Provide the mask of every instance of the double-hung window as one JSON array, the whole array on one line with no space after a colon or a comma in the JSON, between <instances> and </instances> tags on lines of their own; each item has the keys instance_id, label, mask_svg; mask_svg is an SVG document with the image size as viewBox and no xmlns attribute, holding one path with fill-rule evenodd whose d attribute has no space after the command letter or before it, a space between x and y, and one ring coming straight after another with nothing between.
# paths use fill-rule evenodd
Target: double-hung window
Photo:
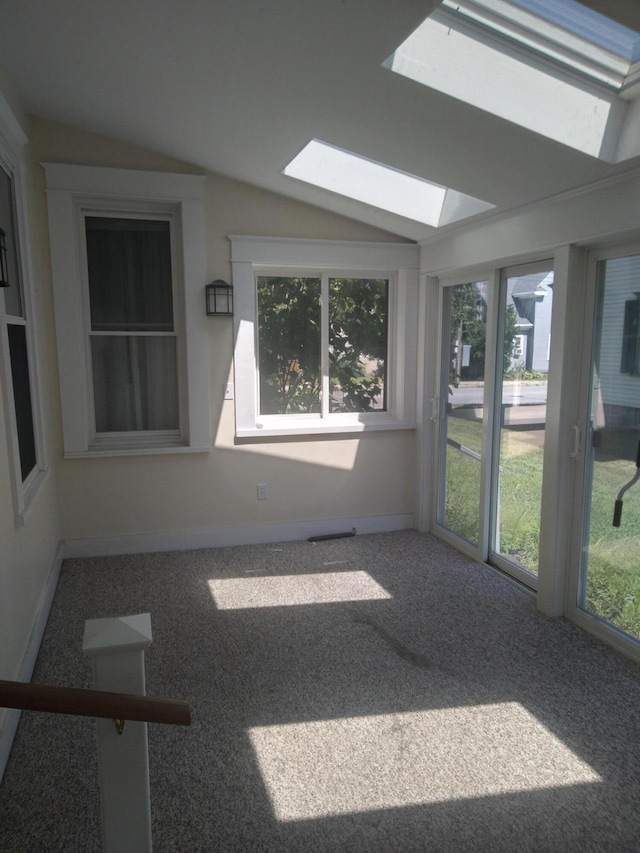
<instances>
[{"instance_id":1,"label":"double-hung window","mask_svg":"<svg viewBox=\"0 0 640 853\"><path fill-rule=\"evenodd\" d=\"M178 343L174 319L170 221L158 219L85 215L85 222L89 303L89 333L95 436L123 435L133 432L161 436L166 440L179 433L180 419L178 396Z\"/></svg>"},{"instance_id":2,"label":"double-hung window","mask_svg":"<svg viewBox=\"0 0 640 853\"><path fill-rule=\"evenodd\" d=\"M232 237L236 316L236 433L240 438L320 432L351 432L369 429L407 428L415 425L415 348L407 345L415 342L417 309L417 254L414 245L362 244Z\"/></svg>"},{"instance_id":3,"label":"double-hung window","mask_svg":"<svg viewBox=\"0 0 640 853\"><path fill-rule=\"evenodd\" d=\"M210 449L207 353L207 328L202 296L205 277L204 180L199 176L142 172L47 164L46 168L63 422L64 448L66 457L196 451Z\"/></svg>"}]
</instances>

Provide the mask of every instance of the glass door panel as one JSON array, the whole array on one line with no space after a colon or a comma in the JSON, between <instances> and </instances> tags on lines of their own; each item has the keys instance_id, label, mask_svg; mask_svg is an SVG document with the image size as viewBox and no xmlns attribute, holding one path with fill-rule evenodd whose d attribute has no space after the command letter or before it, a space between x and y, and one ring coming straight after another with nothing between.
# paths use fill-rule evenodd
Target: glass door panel
<instances>
[{"instance_id":1,"label":"glass door panel","mask_svg":"<svg viewBox=\"0 0 640 853\"><path fill-rule=\"evenodd\" d=\"M549 266L535 265L504 271L501 283L497 370L495 391L494 468L492 483L492 544L490 550L491 560L517 575L521 571L531 576L537 576L538 568L547 395L554 275Z\"/></svg>"},{"instance_id":2,"label":"glass door panel","mask_svg":"<svg viewBox=\"0 0 640 853\"><path fill-rule=\"evenodd\" d=\"M481 281L446 287L443 293L443 327L440 392L440 438L439 447L440 469L438 505L438 523L475 546L480 544L481 516L481 456L484 414L485 349L487 326L487 281Z\"/></svg>"},{"instance_id":3,"label":"glass door panel","mask_svg":"<svg viewBox=\"0 0 640 853\"><path fill-rule=\"evenodd\" d=\"M640 305L640 254L598 261L596 276L597 289L595 331L591 376L590 428L586 450L586 504L582 561L578 605L583 610L635 638L640 639Z\"/></svg>"}]
</instances>

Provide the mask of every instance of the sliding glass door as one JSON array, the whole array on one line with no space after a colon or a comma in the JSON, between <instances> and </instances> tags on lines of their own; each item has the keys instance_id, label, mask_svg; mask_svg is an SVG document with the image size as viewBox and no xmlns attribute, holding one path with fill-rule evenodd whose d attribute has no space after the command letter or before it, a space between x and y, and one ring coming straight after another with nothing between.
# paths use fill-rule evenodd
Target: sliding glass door
<instances>
[{"instance_id":1,"label":"sliding glass door","mask_svg":"<svg viewBox=\"0 0 640 853\"><path fill-rule=\"evenodd\" d=\"M586 432L582 520L581 565L575 596L578 608L591 622L596 621L609 637L617 633L640 641L640 246L636 251L604 253L591 261L591 277L595 279L595 306L589 380L589 422Z\"/></svg>"},{"instance_id":2,"label":"sliding glass door","mask_svg":"<svg viewBox=\"0 0 640 853\"><path fill-rule=\"evenodd\" d=\"M559 614L566 587L565 612L576 622L640 660L640 243L585 254L565 252L559 259L565 278L558 285L556 310L564 320L566 336L561 346L551 344L554 304L554 273L551 261L486 272L476 276L441 283L441 320L439 387L433 404L436 428L435 527L441 536L474 558L492 564L532 589L537 589L541 548L546 557L539 588L547 609ZM547 442L547 393L549 376L553 384L552 441ZM562 489L553 507L543 506L543 497ZM557 357L570 375L558 377ZM586 279L582 264L588 256Z\"/></svg>"},{"instance_id":3,"label":"sliding glass door","mask_svg":"<svg viewBox=\"0 0 640 853\"><path fill-rule=\"evenodd\" d=\"M482 457L484 414L485 356L486 344L488 281L475 281L447 287L443 291L442 348L440 386L440 420L438 524L477 548L481 541L481 519Z\"/></svg>"},{"instance_id":4,"label":"sliding glass door","mask_svg":"<svg viewBox=\"0 0 640 853\"><path fill-rule=\"evenodd\" d=\"M528 583L538 574L543 471L554 274L549 262L541 265L510 268L502 272L500 287L499 332L497 339L496 378L494 396L494 450L492 476L492 508L490 560Z\"/></svg>"},{"instance_id":5,"label":"sliding glass door","mask_svg":"<svg viewBox=\"0 0 640 853\"><path fill-rule=\"evenodd\" d=\"M553 269L550 262L504 270L493 277L443 286L438 435L437 525L477 558L491 562L535 589L538 567L547 392L553 298Z\"/></svg>"}]
</instances>

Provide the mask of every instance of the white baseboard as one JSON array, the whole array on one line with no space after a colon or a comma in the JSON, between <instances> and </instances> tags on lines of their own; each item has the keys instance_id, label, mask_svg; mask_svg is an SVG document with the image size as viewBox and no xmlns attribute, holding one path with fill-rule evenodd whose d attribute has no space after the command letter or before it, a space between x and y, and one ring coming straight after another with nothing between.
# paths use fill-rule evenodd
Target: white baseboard
<instances>
[{"instance_id":1,"label":"white baseboard","mask_svg":"<svg viewBox=\"0 0 640 853\"><path fill-rule=\"evenodd\" d=\"M66 540L64 547L64 558L84 557L196 549L302 540L314 536L348 532L355 528L358 534L369 534L414 528L414 519L412 514L350 518L344 518L239 527L218 528L83 539Z\"/></svg>"},{"instance_id":2,"label":"white baseboard","mask_svg":"<svg viewBox=\"0 0 640 853\"><path fill-rule=\"evenodd\" d=\"M23 682L29 682L32 676L53 599L59 578L64 555L64 546L60 542L51 564L47 579L41 593L29 640L16 680ZM22 711L13 709L8 709L0 727L0 781L2 780Z\"/></svg>"}]
</instances>

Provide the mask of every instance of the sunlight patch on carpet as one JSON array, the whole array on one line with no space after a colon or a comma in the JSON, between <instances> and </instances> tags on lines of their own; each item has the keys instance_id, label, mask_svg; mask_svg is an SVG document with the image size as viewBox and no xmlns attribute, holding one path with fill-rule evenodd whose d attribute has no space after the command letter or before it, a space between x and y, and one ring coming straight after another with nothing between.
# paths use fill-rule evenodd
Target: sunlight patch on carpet
<instances>
[{"instance_id":1,"label":"sunlight patch on carpet","mask_svg":"<svg viewBox=\"0 0 640 853\"><path fill-rule=\"evenodd\" d=\"M314 573L302 575L293 575L219 579L207 581L216 605L220 610L277 607L368 600L390 599L392 596L365 571Z\"/></svg>"},{"instance_id":2,"label":"sunlight patch on carpet","mask_svg":"<svg viewBox=\"0 0 640 853\"><path fill-rule=\"evenodd\" d=\"M277 819L284 822L322 818L328 816L508 794L600 782L602 778L517 702L504 703L251 728L249 734Z\"/></svg>"}]
</instances>

